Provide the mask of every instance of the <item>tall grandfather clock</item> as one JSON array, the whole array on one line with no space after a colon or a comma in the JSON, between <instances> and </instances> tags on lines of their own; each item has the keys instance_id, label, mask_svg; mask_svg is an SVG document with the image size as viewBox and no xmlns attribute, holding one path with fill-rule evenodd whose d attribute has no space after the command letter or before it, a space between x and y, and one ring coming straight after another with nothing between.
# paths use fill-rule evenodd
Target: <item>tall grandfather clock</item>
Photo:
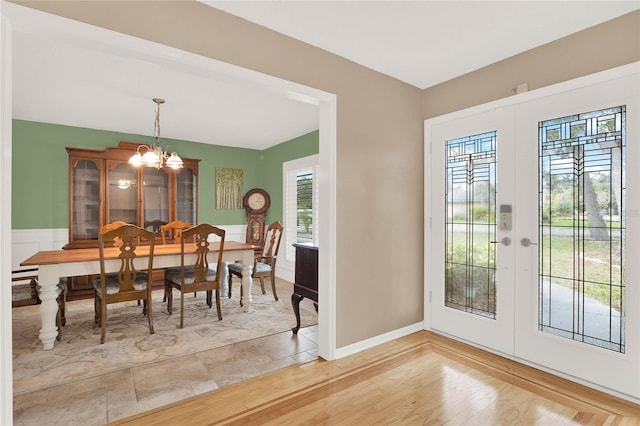
<instances>
[{"instance_id":1,"label":"tall grandfather clock","mask_svg":"<svg viewBox=\"0 0 640 426\"><path fill-rule=\"evenodd\" d=\"M246 243L263 247L264 243L265 223L268 209L270 206L270 196L266 191L260 188L255 188L248 191L243 198L243 203L246 213L247 222ZM261 251L256 250L256 254L260 254Z\"/></svg>"}]
</instances>

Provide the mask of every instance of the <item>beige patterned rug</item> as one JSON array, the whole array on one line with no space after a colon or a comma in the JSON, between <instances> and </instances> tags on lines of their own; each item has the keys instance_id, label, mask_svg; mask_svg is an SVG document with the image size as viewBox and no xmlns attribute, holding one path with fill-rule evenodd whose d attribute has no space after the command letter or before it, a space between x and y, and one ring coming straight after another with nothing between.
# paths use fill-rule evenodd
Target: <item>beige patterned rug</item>
<instances>
[{"instance_id":1,"label":"beige patterned rug","mask_svg":"<svg viewBox=\"0 0 640 426\"><path fill-rule=\"evenodd\" d=\"M231 299L221 297L222 322L218 320L215 308L209 309L203 292L194 298L193 294L185 295L185 327L179 330L180 306L179 293L174 292L174 312L170 317L166 310L166 303L162 302L162 291L154 291L153 316L155 334L149 335L148 321L135 301L112 305L108 307L106 344L100 345L100 328L94 325L93 300L68 302L66 312L67 321L62 333L62 340L55 343L54 350L44 351L38 338L40 325L38 305L13 308L13 369L14 393L18 394L97 375L207 350L234 343L289 330L296 324L290 300L293 284L278 279L278 290L279 301L275 302L269 288L266 295L262 295L259 286L253 287L253 308L251 313L244 313L239 305L239 288ZM317 315L311 302L305 299L300 305L301 327L317 324Z\"/></svg>"}]
</instances>

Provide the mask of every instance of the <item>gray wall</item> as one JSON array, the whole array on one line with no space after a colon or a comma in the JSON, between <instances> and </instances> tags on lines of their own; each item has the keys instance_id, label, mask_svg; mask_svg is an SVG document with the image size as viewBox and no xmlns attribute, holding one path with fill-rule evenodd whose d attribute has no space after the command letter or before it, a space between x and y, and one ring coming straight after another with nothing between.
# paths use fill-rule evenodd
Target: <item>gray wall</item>
<instances>
[{"instance_id":1,"label":"gray wall","mask_svg":"<svg viewBox=\"0 0 640 426\"><path fill-rule=\"evenodd\" d=\"M517 84L527 83L530 91L536 89L634 62L640 61L640 11L636 11L528 51L433 87L425 89L423 97L423 111L425 119L503 98L513 95Z\"/></svg>"}]
</instances>

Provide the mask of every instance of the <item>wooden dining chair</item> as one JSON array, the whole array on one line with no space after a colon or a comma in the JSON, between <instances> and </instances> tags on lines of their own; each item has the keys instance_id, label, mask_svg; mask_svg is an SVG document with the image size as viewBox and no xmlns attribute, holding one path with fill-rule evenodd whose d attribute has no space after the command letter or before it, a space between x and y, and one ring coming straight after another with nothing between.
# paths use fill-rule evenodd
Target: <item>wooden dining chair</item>
<instances>
[{"instance_id":1,"label":"wooden dining chair","mask_svg":"<svg viewBox=\"0 0 640 426\"><path fill-rule=\"evenodd\" d=\"M130 224L124 221L115 221L104 225L100 227L100 234L104 233L108 231L113 230L125 225L126 225ZM119 243L117 236L116 238L112 243L110 242L113 246L117 246ZM113 279L116 275L115 273L110 273L108 279ZM140 305L140 300L138 300L138 305ZM137 243L138 245L139 243L139 239Z\"/></svg>"},{"instance_id":2,"label":"wooden dining chair","mask_svg":"<svg viewBox=\"0 0 640 426\"><path fill-rule=\"evenodd\" d=\"M157 220L145 220L144 224L144 228L152 231L155 235L160 236L162 232L162 226L166 225L168 223L164 221L159 219L155 219Z\"/></svg>"},{"instance_id":3,"label":"wooden dining chair","mask_svg":"<svg viewBox=\"0 0 640 426\"><path fill-rule=\"evenodd\" d=\"M283 230L283 226L278 220L269 225L265 233L265 245L261 254L254 262L252 276L253 280L257 278L260 280L262 294L266 294L264 284L264 278L268 277L271 282L272 290L275 300L278 301L275 283L275 273L277 257ZM231 298L232 292L232 277L236 276L242 279L242 274L243 264L240 262L228 263L228 297ZM241 288L241 297L242 295L242 286Z\"/></svg>"},{"instance_id":4,"label":"wooden dining chair","mask_svg":"<svg viewBox=\"0 0 640 426\"><path fill-rule=\"evenodd\" d=\"M100 233L104 233L118 228L125 225L128 225L128 223L123 221L115 221L104 225L100 227Z\"/></svg>"},{"instance_id":5,"label":"wooden dining chair","mask_svg":"<svg viewBox=\"0 0 640 426\"><path fill-rule=\"evenodd\" d=\"M120 226L128 225L128 223L123 221L115 221L101 226L99 231L99 235L107 232L122 227ZM119 242L115 239L111 244L115 246ZM109 243L111 242L107 242L107 244Z\"/></svg>"},{"instance_id":6,"label":"wooden dining chair","mask_svg":"<svg viewBox=\"0 0 640 426\"><path fill-rule=\"evenodd\" d=\"M155 237L153 232L128 224L126 224L99 234L98 242L100 261L100 278L93 280L93 284L95 291L95 320L101 327L101 344L105 343L107 316L107 305L128 301L143 301L143 312L148 318L150 333L154 333L152 318L152 289L151 274L147 272L152 270ZM143 241L149 243L149 253L146 271L139 271L134 264L136 247ZM111 241L118 250L119 271L115 273L106 273L105 264L105 250L112 246Z\"/></svg>"},{"instance_id":7,"label":"wooden dining chair","mask_svg":"<svg viewBox=\"0 0 640 426\"><path fill-rule=\"evenodd\" d=\"M180 220L176 220L163 225L160 229L162 244L167 244L167 241L172 241L179 244L182 231L187 229L193 226L193 225ZM168 233L170 238L166 238Z\"/></svg>"},{"instance_id":8,"label":"wooden dining chair","mask_svg":"<svg viewBox=\"0 0 640 426\"><path fill-rule=\"evenodd\" d=\"M173 308L173 288L180 290L180 329L184 324L184 294L193 292L206 291L207 295L206 300L207 304L211 309L213 292L215 292L216 304L218 319L222 320L220 304L220 280L222 268L222 261L225 237L225 231L209 224L201 224L183 231L181 235L181 264L179 269L168 271L165 275L165 285L167 297L167 310L171 316ZM209 263L209 238L212 234L219 238L219 249L216 255L212 256L215 261L215 267ZM195 251L190 250L193 246L187 244L195 237ZM193 261L187 261L191 254L196 254Z\"/></svg>"}]
</instances>

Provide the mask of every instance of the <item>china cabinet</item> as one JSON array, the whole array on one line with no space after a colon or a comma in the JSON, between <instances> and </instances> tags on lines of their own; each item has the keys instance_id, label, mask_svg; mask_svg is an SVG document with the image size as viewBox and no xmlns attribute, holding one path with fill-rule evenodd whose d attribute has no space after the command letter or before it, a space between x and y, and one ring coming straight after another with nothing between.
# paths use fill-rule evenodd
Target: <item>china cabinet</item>
<instances>
[{"instance_id":1,"label":"china cabinet","mask_svg":"<svg viewBox=\"0 0 640 426\"><path fill-rule=\"evenodd\" d=\"M136 167L129 164L128 160L136 151L138 144L127 142L121 142L117 147L109 147L103 150L95 150L79 148L66 148L69 156L69 243L64 247L67 249L97 247L98 232L102 225L119 220L134 224L156 232L160 238L160 226L174 220L181 220L188 223L197 224L197 180L199 159L184 159L184 168L176 170L165 168L157 169L153 167Z\"/></svg>"}]
</instances>

